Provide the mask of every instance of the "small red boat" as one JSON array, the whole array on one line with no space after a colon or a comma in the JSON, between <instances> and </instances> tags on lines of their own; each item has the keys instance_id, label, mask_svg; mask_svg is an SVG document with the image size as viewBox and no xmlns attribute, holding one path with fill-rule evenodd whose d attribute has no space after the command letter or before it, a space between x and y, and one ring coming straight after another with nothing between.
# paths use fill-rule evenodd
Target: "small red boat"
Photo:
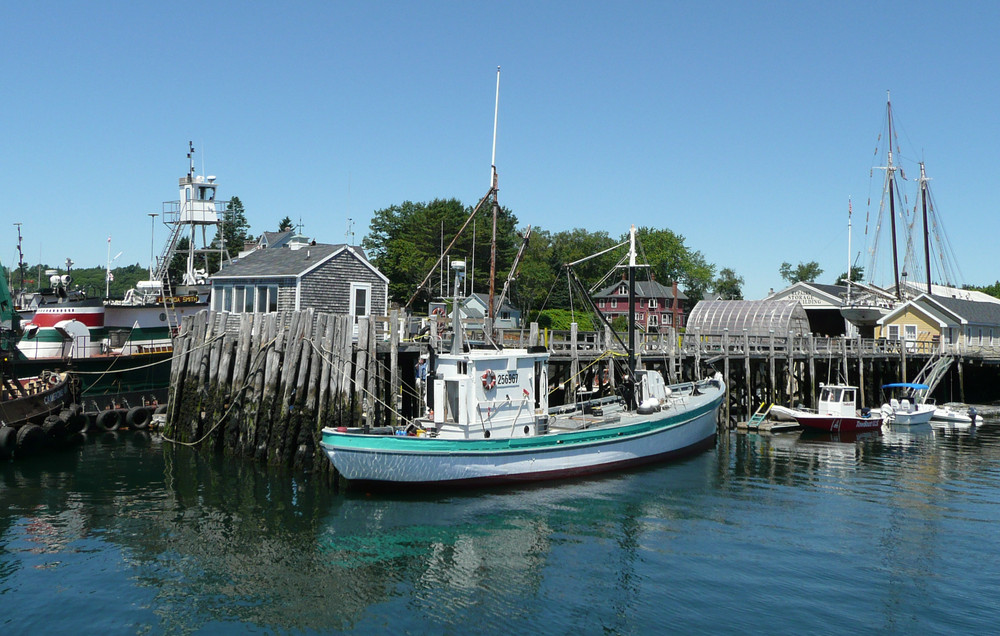
<instances>
[{"instance_id":1,"label":"small red boat","mask_svg":"<svg viewBox=\"0 0 1000 636\"><path fill-rule=\"evenodd\" d=\"M818 407L815 411L798 409L793 410L793 416L800 425L809 429L833 433L868 431L880 431L883 420L881 414L877 412L873 413L867 408L859 410L856 407L857 387L845 385L821 385L821 390Z\"/></svg>"}]
</instances>

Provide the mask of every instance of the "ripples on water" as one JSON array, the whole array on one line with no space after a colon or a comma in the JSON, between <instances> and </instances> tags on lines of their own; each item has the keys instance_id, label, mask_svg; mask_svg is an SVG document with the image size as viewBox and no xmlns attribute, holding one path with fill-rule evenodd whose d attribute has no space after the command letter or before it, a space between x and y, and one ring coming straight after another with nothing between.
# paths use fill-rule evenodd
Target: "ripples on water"
<instances>
[{"instance_id":1,"label":"ripples on water","mask_svg":"<svg viewBox=\"0 0 1000 636\"><path fill-rule=\"evenodd\" d=\"M716 449L683 462L594 479L511 489L398 496L360 492L340 494L301 478L165 445L146 434L109 434L67 453L0 466L0 624L7 633L107 632L111 633L272 632L553 633L744 632L773 633L982 633L994 631L998 565L991 532L998 518L1000 427L945 434L925 426L850 441L794 434L728 436Z\"/></svg>"}]
</instances>

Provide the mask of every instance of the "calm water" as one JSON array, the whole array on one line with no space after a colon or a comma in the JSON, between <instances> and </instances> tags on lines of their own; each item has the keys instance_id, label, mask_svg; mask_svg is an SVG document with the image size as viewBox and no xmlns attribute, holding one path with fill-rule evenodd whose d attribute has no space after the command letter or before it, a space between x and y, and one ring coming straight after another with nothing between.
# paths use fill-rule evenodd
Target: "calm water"
<instances>
[{"instance_id":1,"label":"calm water","mask_svg":"<svg viewBox=\"0 0 1000 636\"><path fill-rule=\"evenodd\" d=\"M311 482L163 444L145 434L109 434L67 454L0 466L0 626L4 633L120 633L124 634L286 632L647 634L653 630L696 633L988 633L997 631L1000 558L994 539L1000 512L1000 426L945 435L926 427L850 442L802 437L798 434L729 436L716 449L687 461L603 478L519 489L409 497L332 492Z\"/></svg>"}]
</instances>

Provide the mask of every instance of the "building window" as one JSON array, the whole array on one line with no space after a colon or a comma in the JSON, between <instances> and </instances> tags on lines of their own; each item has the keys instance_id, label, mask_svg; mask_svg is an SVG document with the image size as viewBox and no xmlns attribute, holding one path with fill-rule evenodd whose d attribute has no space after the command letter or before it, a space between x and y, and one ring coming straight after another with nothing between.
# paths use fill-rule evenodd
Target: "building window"
<instances>
[{"instance_id":1,"label":"building window","mask_svg":"<svg viewBox=\"0 0 1000 636\"><path fill-rule=\"evenodd\" d=\"M913 324L904 325L904 339L910 341L915 341L917 338L917 325Z\"/></svg>"},{"instance_id":2,"label":"building window","mask_svg":"<svg viewBox=\"0 0 1000 636\"><path fill-rule=\"evenodd\" d=\"M616 298L612 298L611 301L611 307L612 309L616 309L618 305L617 300Z\"/></svg>"},{"instance_id":3,"label":"building window","mask_svg":"<svg viewBox=\"0 0 1000 636\"><path fill-rule=\"evenodd\" d=\"M887 338L890 340L899 340L899 325L894 324L890 324L888 327Z\"/></svg>"},{"instance_id":4,"label":"building window","mask_svg":"<svg viewBox=\"0 0 1000 636\"><path fill-rule=\"evenodd\" d=\"M605 302L607 302L603 299L602 298L599 302L599 305L601 309L604 309L605 307Z\"/></svg>"},{"instance_id":5,"label":"building window","mask_svg":"<svg viewBox=\"0 0 1000 636\"><path fill-rule=\"evenodd\" d=\"M268 299L267 312L276 312L278 309L278 284L267 285L268 295Z\"/></svg>"},{"instance_id":6,"label":"building window","mask_svg":"<svg viewBox=\"0 0 1000 636\"><path fill-rule=\"evenodd\" d=\"M221 311L230 311L232 306L233 294L233 288L230 284L223 287L223 297Z\"/></svg>"},{"instance_id":7,"label":"building window","mask_svg":"<svg viewBox=\"0 0 1000 636\"><path fill-rule=\"evenodd\" d=\"M351 283L350 314L356 318L360 316L368 316L371 312L371 283Z\"/></svg>"},{"instance_id":8,"label":"building window","mask_svg":"<svg viewBox=\"0 0 1000 636\"><path fill-rule=\"evenodd\" d=\"M244 300L246 293L245 287L240 286L234 287L233 301L230 308L233 313L239 313L242 309L244 305Z\"/></svg>"},{"instance_id":9,"label":"building window","mask_svg":"<svg viewBox=\"0 0 1000 636\"><path fill-rule=\"evenodd\" d=\"M653 309L657 308L658 306L657 299L655 298L650 298L648 302L648 308Z\"/></svg>"},{"instance_id":10,"label":"building window","mask_svg":"<svg viewBox=\"0 0 1000 636\"><path fill-rule=\"evenodd\" d=\"M249 286L246 290L245 298L243 308L243 313L252 313L254 310L254 288Z\"/></svg>"},{"instance_id":11,"label":"building window","mask_svg":"<svg viewBox=\"0 0 1000 636\"><path fill-rule=\"evenodd\" d=\"M255 313L265 313L267 310L267 286L258 286L256 289L256 304Z\"/></svg>"},{"instance_id":12,"label":"building window","mask_svg":"<svg viewBox=\"0 0 1000 636\"><path fill-rule=\"evenodd\" d=\"M650 313L649 318L648 326L651 328L658 326L658 316L654 313Z\"/></svg>"},{"instance_id":13,"label":"building window","mask_svg":"<svg viewBox=\"0 0 1000 636\"><path fill-rule=\"evenodd\" d=\"M673 315L671 314L666 314L664 315L665 321L664 319L664 324L668 326L673 324Z\"/></svg>"}]
</instances>

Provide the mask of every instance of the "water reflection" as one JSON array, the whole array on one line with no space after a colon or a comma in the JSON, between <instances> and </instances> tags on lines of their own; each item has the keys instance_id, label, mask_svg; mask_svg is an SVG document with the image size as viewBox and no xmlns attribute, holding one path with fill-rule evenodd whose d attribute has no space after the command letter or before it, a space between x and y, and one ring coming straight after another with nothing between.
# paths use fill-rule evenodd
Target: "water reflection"
<instances>
[{"instance_id":1,"label":"water reflection","mask_svg":"<svg viewBox=\"0 0 1000 636\"><path fill-rule=\"evenodd\" d=\"M162 443L148 434L103 436L64 453L0 466L0 601L20 606L18 629L68 631L91 618L142 632L241 631L520 631L529 630L639 632L669 624L695 631L758 630L785 623L798 631L816 631L833 624L899 631L920 621L948 620L958 628L977 629L978 599L957 610L960 598L987 585L974 562L997 563L981 550L981 536L997 518L1000 428L956 432L916 427L851 438L794 434L724 436L715 450L683 462L590 479L508 489L397 496L359 492L342 495L307 479ZM60 613L31 602L39 590L59 589ZM865 600L846 603L850 589L869 589ZM769 590L747 603L747 590Z\"/></svg>"}]
</instances>

